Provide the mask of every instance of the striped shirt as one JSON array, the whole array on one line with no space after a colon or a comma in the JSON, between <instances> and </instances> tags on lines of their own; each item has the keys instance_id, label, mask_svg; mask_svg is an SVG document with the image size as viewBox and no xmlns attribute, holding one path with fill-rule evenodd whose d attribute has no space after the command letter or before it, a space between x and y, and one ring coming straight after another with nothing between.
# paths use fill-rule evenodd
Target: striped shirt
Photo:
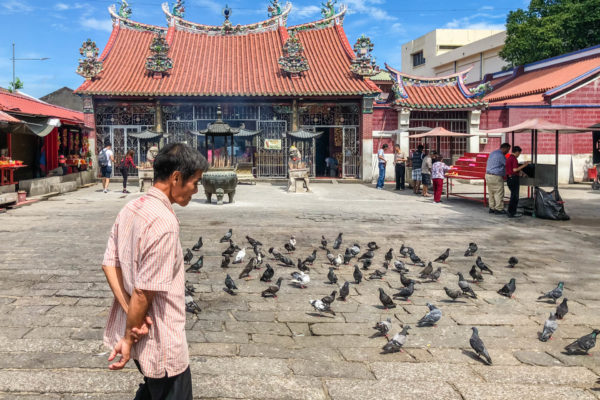
<instances>
[{"instance_id":1,"label":"striped shirt","mask_svg":"<svg viewBox=\"0 0 600 400\"><path fill-rule=\"evenodd\" d=\"M182 250L179 238L179 222L166 195L161 191L153 187L143 196L128 203L118 215L112 229L102 265L121 267L125 291L131 295L134 288L157 292L147 313L153 320L149 334L143 337L132 348L131 357L139 361L143 375L150 378L159 378L177 375L185 371L189 364L188 350L185 331L185 281ZM124 335L126 327L126 315L119 303L115 300L112 305L104 334L104 344L112 349Z\"/></svg>"}]
</instances>

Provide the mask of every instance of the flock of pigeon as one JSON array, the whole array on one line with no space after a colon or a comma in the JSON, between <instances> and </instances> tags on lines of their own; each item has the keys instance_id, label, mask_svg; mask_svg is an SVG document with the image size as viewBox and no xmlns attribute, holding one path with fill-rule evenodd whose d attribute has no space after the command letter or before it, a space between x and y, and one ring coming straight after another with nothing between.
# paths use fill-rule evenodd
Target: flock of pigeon
<instances>
[{"instance_id":1,"label":"flock of pigeon","mask_svg":"<svg viewBox=\"0 0 600 400\"><path fill-rule=\"evenodd\" d=\"M422 268L418 274L419 278L433 282L438 281L442 272L442 267L433 268L433 263L445 263L450 255L449 248L432 262L425 263L412 248L402 244L399 250L399 257L394 257L394 249L390 248L385 254L383 268L370 271L375 255L379 247L375 242L369 242L364 252L357 242L346 248L345 253L335 255L329 250L327 239L322 235L321 249L325 251L330 266L327 276L329 283L337 284L338 278L334 272L344 265L348 265L355 257L362 266L355 264L353 274L354 284L359 285L367 273L369 280L382 279L390 269L398 273L403 287L391 296L386 293L383 288L379 288L379 299L384 309L388 310L396 307L396 301L410 302L410 298L415 291L415 284L422 282L408 277L408 264ZM309 270L318 257L316 248L303 260L299 257L296 262L289 257L296 249L296 238L292 236L284 245L287 255L283 254L273 247L268 249L269 256L282 266L298 269L291 272L290 282L301 289L306 288L310 282ZM249 276L253 271L261 269L264 262L265 268L260 277L260 281L270 284L261 292L261 297L276 297L284 277L279 277L275 284L271 283L276 271L266 260L267 256L262 251L262 243L246 235L246 239L252 248L253 254L239 275L237 279L253 279ZM493 275L493 270L478 256L469 273L473 281L467 281L461 272L457 273L457 288L444 287L446 295L453 301L459 298L477 299L477 295L471 284L483 281L483 273ZM400 352L407 340L409 325L404 325L401 331L390 338L389 334L392 328L392 320L388 318L375 324L376 335L384 337L388 340L382 349L384 353ZM220 243L228 243L228 247L222 252L221 267L225 269L231 264L239 264L245 262L247 248L236 245L233 240L233 231L231 229L220 239ZM331 294L320 299L309 300L310 305L321 315L328 314L335 315L332 305L336 298L345 302L350 293L350 282L346 281L337 293L335 289ZM558 320L563 319L568 312L568 299L564 297L555 312L550 314L539 337L541 341L546 342L558 328ZM582 337L565 347L567 354L587 354L595 345L596 337L600 330L594 329L591 333ZM186 249L183 262L190 265L186 272L191 273L198 273L203 266L205 256L201 256L193 263L194 253L200 250L203 245L202 236L191 249ZM470 344L479 357L483 358L488 365L492 365L492 360L481 338L477 328L473 326ZM418 327L433 326L442 318L442 310L430 303L426 303L429 310L417 323ZM539 296L538 300L546 300L556 304L563 294L564 282L559 282L557 287ZM193 297L194 287L186 281L186 311L195 314L201 311ZM500 295L512 298L516 289L516 280L513 278L496 292ZM232 277L226 273L224 291L231 295L235 295L238 289ZM465 257L472 257L478 252L477 243L470 243L464 254ZM339 233L332 245L333 250L339 250L343 240L343 234ZM519 262L516 257L509 257L507 268L514 268Z\"/></svg>"}]
</instances>

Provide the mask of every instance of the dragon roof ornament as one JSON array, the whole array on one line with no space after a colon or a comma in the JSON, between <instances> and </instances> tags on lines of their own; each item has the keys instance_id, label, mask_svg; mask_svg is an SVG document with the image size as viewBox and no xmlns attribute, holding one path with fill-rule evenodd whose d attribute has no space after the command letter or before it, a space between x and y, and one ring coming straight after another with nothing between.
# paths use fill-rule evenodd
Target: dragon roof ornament
<instances>
[{"instance_id":1,"label":"dragon roof ornament","mask_svg":"<svg viewBox=\"0 0 600 400\"><path fill-rule=\"evenodd\" d=\"M118 26L131 29L142 31L147 31L155 33L166 32L167 28L157 26L153 25L136 22L128 19L121 16L117 10L116 5L112 5L107 8L113 22L113 26Z\"/></svg>"},{"instance_id":2,"label":"dragon roof ornament","mask_svg":"<svg viewBox=\"0 0 600 400\"><path fill-rule=\"evenodd\" d=\"M347 6L344 4L339 4L338 12L334 14L317 21L298 25L292 26L287 28L290 33L313 29L318 29L330 27L336 25L343 25L343 20L345 15L347 11Z\"/></svg>"},{"instance_id":3,"label":"dragon roof ornament","mask_svg":"<svg viewBox=\"0 0 600 400\"><path fill-rule=\"evenodd\" d=\"M174 26L179 29L194 33L201 33L211 35L244 35L252 33L258 33L268 31L275 30L280 26L285 26L287 23L287 19L292 9L292 4L288 2L284 7L280 8L280 14L274 16L269 9L270 18L260 22L244 25L234 25L226 19L227 24L219 25L205 25L185 20L181 17L174 15L169 8L169 3L163 3L162 8L167 20L169 26ZM272 3L278 3L276 0Z\"/></svg>"}]
</instances>

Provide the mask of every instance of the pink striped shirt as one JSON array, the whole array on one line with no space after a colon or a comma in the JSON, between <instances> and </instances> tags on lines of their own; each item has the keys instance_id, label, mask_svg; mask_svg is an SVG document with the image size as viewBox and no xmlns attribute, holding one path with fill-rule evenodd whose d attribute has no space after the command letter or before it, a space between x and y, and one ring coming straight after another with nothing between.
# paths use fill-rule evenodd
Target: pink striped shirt
<instances>
[{"instance_id":1,"label":"pink striped shirt","mask_svg":"<svg viewBox=\"0 0 600 400\"><path fill-rule=\"evenodd\" d=\"M125 291L131 295L134 288L157 292L147 313L153 320L149 334L132 346L132 358L139 361L144 376L151 378L159 378L177 375L185 371L189 364L188 350L185 331L185 281L182 250L179 238L179 222L166 195L161 191L153 187L143 196L128 203L118 215L112 229L102 265L121 267ZM104 344L112 349L124 334L126 326L126 314L115 299L111 308L104 334Z\"/></svg>"}]
</instances>

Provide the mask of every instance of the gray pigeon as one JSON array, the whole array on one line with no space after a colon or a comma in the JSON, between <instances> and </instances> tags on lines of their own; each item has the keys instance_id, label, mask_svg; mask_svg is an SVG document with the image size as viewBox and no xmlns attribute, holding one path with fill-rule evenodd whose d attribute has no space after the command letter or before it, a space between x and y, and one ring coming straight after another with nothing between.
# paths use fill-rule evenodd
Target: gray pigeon
<instances>
[{"instance_id":1,"label":"gray pigeon","mask_svg":"<svg viewBox=\"0 0 600 400\"><path fill-rule=\"evenodd\" d=\"M435 324L441 319L442 315L442 311L432 304L426 303L427 307L429 308L429 312L423 317L418 321L417 325L418 327L429 326L436 326Z\"/></svg>"},{"instance_id":2,"label":"gray pigeon","mask_svg":"<svg viewBox=\"0 0 600 400\"><path fill-rule=\"evenodd\" d=\"M199 306L194 300L192 296L187 295L188 296L185 296L186 305L185 303L186 312L193 313L191 314L197 315L201 310Z\"/></svg>"},{"instance_id":3,"label":"gray pigeon","mask_svg":"<svg viewBox=\"0 0 600 400\"><path fill-rule=\"evenodd\" d=\"M552 336L558 327L558 324L556 320L556 316L554 313L550 313L549 317L545 322L543 330L539 338L541 342L547 342Z\"/></svg>"},{"instance_id":4,"label":"gray pigeon","mask_svg":"<svg viewBox=\"0 0 600 400\"><path fill-rule=\"evenodd\" d=\"M186 249L186 253L184 256L184 264L189 264L193 258L193 254L189 248Z\"/></svg>"},{"instance_id":5,"label":"gray pigeon","mask_svg":"<svg viewBox=\"0 0 600 400\"><path fill-rule=\"evenodd\" d=\"M321 301L326 304L330 306L335 300L337 292L335 289L331 294L322 298Z\"/></svg>"},{"instance_id":6,"label":"gray pigeon","mask_svg":"<svg viewBox=\"0 0 600 400\"><path fill-rule=\"evenodd\" d=\"M203 241L202 236L200 236L196 244L192 247L192 251L198 251L202 248L203 244Z\"/></svg>"},{"instance_id":7,"label":"gray pigeon","mask_svg":"<svg viewBox=\"0 0 600 400\"><path fill-rule=\"evenodd\" d=\"M415 283L414 282L413 280L409 278L401 272L400 275L400 280L403 286L404 287L405 287L409 286L411 282Z\"/></svg>"},{"instance_id":8,"label":"gray pigeon","mask_svg":"<svg viewBox=\"0 0 600 400\"><path fill-rule=\"evenodd\" d=\"M187 269L186 272L190 272L199 273L201 268L203 267L203 265L204 255L203 255L199 257L198 260Z\"/></svg>"},{"instance_id":9,"label":"gray pigeon","mask_svg":"<svg viewBox=\"0 0 600 400\"><path fill-rule=\"evenodd\" d=\"M464 294L469 296L472 298L476 299L478 297L477 296L473 290L470 285L464 278L461 272L457 272L458 278L458 284L463 293Z\"/></svg>"},{"instance_id":10,"label":"gray pigeon","mask_svg":"<svg viewBox=\"0 0 600 400\"><path fill-rule=\"evenodd\" d=\"M600 330L594 328L593 332L587 335L583 336L572 343L565 347L566 352L569 354L578 353L582 353L589 354L589 350L595 347L597 334L600 333Z\"/></svg>"},{"instance_id":11,"label":"gray pigeon","mask_svg":"<svg viewBox=\"0 0 600 400\"><path fill-rule=\"evenodd\" d=\"M340 248L342 241L342 237L343 233L339 233L336 239L335 240L333 245L333 249L336 250Z\"/></svg>"},{"instance_id":12,"label":"gray pigeon","mask_svg":"<svg viewBox=\"0 0 600 400\"><path fill-rule=\"evenodd\" d=\"M379 288L379 299L385 309L395 308L397 306L396 305L390 297L386 294L382 288Z\"/></svg>"},{"instance_id":13,"label":"gray pigeon","mask_svg":"<svg viewBox=\"0 0 600 400\"><path fill-rule=\"evenodd\" d=\"M408 333L408 329L412 329L409 325L403 327L403 331L398 333L391 338L386 345L384 345L382 349L384 354L396 352L403 352L402 347L406 342Z\"/></svg>"},{"instance_id":14,"label":"gray pigeon","mask_svg":"<svg viewBox=\"0 0 600 400\"><path fill-rule=\"evenodd\" d=\"M409 272L407 268L405 266L404 262L400 260L395 260L394 263L394 268L399 272Z\"/></svg>"},{"instance_id":15,"label":"gray pigeon","mask_svg":"<svg viewBox=\"0 0 600 400\"><path fill-rule=\"evenodd\" d=\"M482 276L481 272L478 271L476 265L474 264L469 272L470 276L473 278L473 282L476 283L478 283L484 280L483 276Z\"/></svg>"},{"instance_id":16,"label":"gray pigeon","mask_svg":"<svg viewBox=\"0 0 600 400\"><path fill-rule=\"evenodd\" d=\"M562 297L564 285L563 281L559 282L557 287L550 291L538 297L538 300L544 299L548 299L552 300L555 305L558 298Z\"/></svg>"},{"instance_id":17,"label":"gray pigeon","mask_svg":"<svg viewBox=\"0 0 600 400\"><path fill-rule=\"evenodd\" d=\"M350 247L350 253L353 257L357 256L360 252L360 247L358 243L354 243L352 247Z\"/></svg>"},{"instance_id":18,"label":"gray pigeon","mask_svg":"<svg viewBox=\"0 0 600 400\"><path fill-rule=\"evenodd\" d=\"M377 330L380 336L388 336L388 333L391 329L392 325L391 318L388 317L386 320L375 323L377 324L372 328Z\"/></svg>"},{"instance_id":19,"label":"gray pigeon","mask_svg":"<svg viewBox=\"0 0 600 400\"><path fill-rule=\"evenodd\" d=\"M474 255L476 251L477 253L478 248L477 244L473 242L470 242L468 248L463 256L468 257Z\"/></svg>"},{"instance_id":20,"label":"gray pigeon","mask_svg":"<svg viewBox=\"0 0 600 400\"><path fill-rule=\"evenodd\" d=\"M384 259L389 262L390 261L393 259L393 248L390 248L386 254L385 253Z\"/></svg>"},{"instance_id":21,"label":"gray pigeon","mask_svg":"<svg viewBox=\"0 0 600 400\"><path fill-rule=\"evenodd\" d=\"M516 280L515 278L511 278L511 280L500 289L498 291L499 294L507 297L511 298L516 289Z\"/></svg>"},{"instance_id":22,"label":"gray pigeon","mask_svg":"<svg viewBox=\"0 0 600 400\"><path fill-rule=\"evenodd\" d=\"M427 278L433 271L433 266L431 262L429 262L426 267L422 270L419 277L422 278Z\"/></svg>"},{"instance_id":23,"label":"gray pigeon","mask_svg":"<svg viewBox=\"0 0 600 400\"><path fill-rule=\"evenodd\" d=\"M229 274L226 275L225 283L226 289L225 291L230 294L235 294L233 291L238 289L235 283Z\"/></svg>"},{"instance_id":24,"label":"gray pigeon","mask_svg":"<svg viewBox=\"0 0 600 400\"><path fill-rule=\"evenodd\" d=\"M306 258L303 263L312 265L316 259L317 250L313 250L313 252L307 257Z\"/></svg>"},{"instance_id":25,"label":"gray pigeon","mask_svg":"<svg viewBox=\"0 0 600 400\"><path fill-rule=\"evenodd\" d=\"M478 330L476 327L472 327L472 331L473 331L472 335L470 339L470 345L474 349L478 356L483 357L487 361L488 365L492 365L492 361L486 348L483 342L480 338L478 334Z\"/></svg>"},{"instance_id":26,"label":"gray pigeon","mask_svg":"<svg viewBox=\"0 0 600 400\"><path fill-rule=\"evenodd\" d=\"M408 286L400 289L397 293L393 294L394 299L395 298L403 298L405 301L410 302L409 298L414 292L414 281L411 281Z\"/></svg>"},{"instance_id":27,"label":"gray pigeon","mask_svg":"<svg viewBox=\"0 0 600 400\"><path fill-rule=\"evenodd\" d=\"M440 267L438 267L433 273L429 274L427 278L434 282L438 281L440 277L442 272L442 268Z\"/></svg>"},{"instance_id":28,"label":"gray pigeon","mask_svg":"<svg viewBox=\"0 0 600 400\"><path fill-rule=\"evenodd\" d=\"M448 297L450 297L454 302L457 298L462 297L466 297L466 295L461 291L463 290L457 290L449 289L448 287L444 287L444 289Z\"/></svg>"},{"instance_id":29,"label":"gray pigeon","mask_svg":"<svg viewBox=\"0 0 600 400\"><path fill-rule=\"evenodd\" d=\"M356 284L360 284L362 280L363 276L362 272L359 269L358 265L355 265L354 268L353 276Z\"/></svg>"},{"instance_id":30,"label":"gray pigeon","mask_svg":"<svg viewBox=\"0 0 600 400\"><path fill-rule=\"evenodd\" d=\"M260 276L260 281L265 282L271 282L271 280L274 275L274 270L267 262L266 267L266 268L261 277Z\"/></svg>"},{"instance_id":31,"label":"gray pigeon","mask_svg":"<svg viewBox=\"0 0 600 400\"><path fill-rule=\"evenodd\" d=\"M509 268L513 268L517 265L519 261L516 257L512 256L511 256L508 261L508 263L507 267Z\"/></svg>"},{"instance_id":32,"label":"gray pigeon","mask_svg":"<svg viewBox=\"0 0 600 400\"><path fill-rule=\"evenodd\" d=\"M329 268L329 272L327 276L328 279L330 284L334 284L337 283L338 279L335 273L334 274L334 269L335 268L331 267Z\"/></svg>"},{"instance_id":33,"label":"gray pigeon","mask_svg":"<svg viewBox=\"0 0 600 400\"><path fill-rule=\"evenodd\" d=\"M321 314L322 313L327 313L331 314L335 316L336 315L334 311L332 310L331 310L330 306L324 303L320 300L309 300L309 302L313 307L313 308Z\"/></svg>"},{"instance_id":34,"label":"gray pigeon","mask_svg":"<svg viewBox=\"0 0 600 400\"><path fill-rule=\"evenodd\" d=\"M328 243L325 237L322 234L321 244L321 248L323 249L327 249L327 245Z\"/></svg>"},{"instance_id":35,"label":"gray pigeon","mask_svg":"<svg viewBox=\"0 0 600 400\"><path fill-rule=\"evenodd\" d=\"M372 280L377 279L382 280L386 273L385 271L376 270L371 274L369 275L369 279Z\"/></svg>"},{"instance_id":36,"label":"gray pigeon","mask_svg":"<svg viewBox=\"0 0 600 400\"><path fill-rule=\"evenodd\" d=\"M276 283L276 285L271 285L261 293L262 298L263 297L272 297L277 298L277 292L279 291L283 278L279 277Z\"/></svg>"},{"instance_id":37,"label":"gray pigeon","mask_svg":"<svg viewBox=\"0 0 600 400\"><path fill-rule=\"evenodd\" d=\"M230 228L226 234L220 239L219 243L228 242L232 237L232 229Z\"/></svg>"},{"instance_id":38,"label":"gray pigeon","mask_svg":"<svg viewBox=\"0 0 600 400\"><path fill-rule=\"evenodd\" d=\"M367 247L371 250L373 251L378 249L380 248L376 243L375 241L371 241L367 243Z\"/></svg>"},{"instance_id":39,"label":"gray pigeon","mask_svg":"<svg viewBox=\"0 0 600 400\"><path fill-rule=\"evenodd\" d=\"M366 252L357 259L360 261L366 259L373 259L374 257L374 252L370 250L369 250Z\"/></svg>"},{"instance_id":40,"label":"gray pigeon","mask_svg":"<svg viewBox=\"0 0 600 400\"><path fill-rule=\"evenodd\" d=\"M362 260L363 266L361 267L365 270L367 270L372 264L372 259L364 259Z\"/></svg>"},{"instance_id":41,"label":"gray pigeon","mask_svg":"<svg viewBox=\"0 0 600 400\"><path fill-rule=\"evenodd\" d=\"M223 258L221 264L221 268L228 268L228 267L230 263L230 257L227 255L223 255Z\"/></svg>"},{"instance_id":42,"label":"gray pigeon","mask_svg":"<svg viewBox=\"0 0 600 400\"><path fill-rule=\"evenodd\" d=\"M481 256L478 256L475 263L479 269L483 272L487 272L493 275L493 271L485 264L481 258Z\"/></svg>"},{"instance_id":43,"label":"gray pigeon","mask_svg":"<svg viewBox=\"0 0 600 400\"><path fill-rule=\"evenodd\" d=\"M411 261L415 266L419 266L424 267L425 265L425 263L421 260L422 259L418 256L413 252L412 251L409 255Z\"/></svg>"},{"instance_id":44,"label":"gray pigeon","mask_svg":"<svg viewBox=\"0 0 600 400\"><path fill-rule=\"evenodd\" d=\"M240 273L241 274L237 277L240 279L244 278L251 279L250 274L253 271L255 264L256 257L252 257L244 268Z\"/></svg>"},{"instance_id":45,"label":"gray pigeon","mask_svg":"<svg viewBox=\"0 0 600 400\"><path fill-rule=\"evenodd\" d=\"M563 319L564 317L568 312L568 305L567 303L568 299L564 297L562 303L558 305L555 313L557 317L557 319Z\"/></svg>"},{"instance_id":46,"label":"gray pigeon","mask_svg":"<svg viewBox=\"0 0 600 400\"><path fill-rule=\"evenodd\" d=\"M349 287L350 283L347 281L346 281L340 290L339 297L342 301L346 301L346 299L348 296L350 291Z\"/></svg>"},{"instance_id":47,"label":"gray pigeon","mask_svg":"<svg viewBox=\"0 0 600 400\"><path fill-rule=\"evenodd\" d=\"M450 248L447 248L445 252L441 254L438 258L433 261L436 262L440 262L445 263L447 258L449 257L450 252Z\"/></svg>"}]
</instances>

